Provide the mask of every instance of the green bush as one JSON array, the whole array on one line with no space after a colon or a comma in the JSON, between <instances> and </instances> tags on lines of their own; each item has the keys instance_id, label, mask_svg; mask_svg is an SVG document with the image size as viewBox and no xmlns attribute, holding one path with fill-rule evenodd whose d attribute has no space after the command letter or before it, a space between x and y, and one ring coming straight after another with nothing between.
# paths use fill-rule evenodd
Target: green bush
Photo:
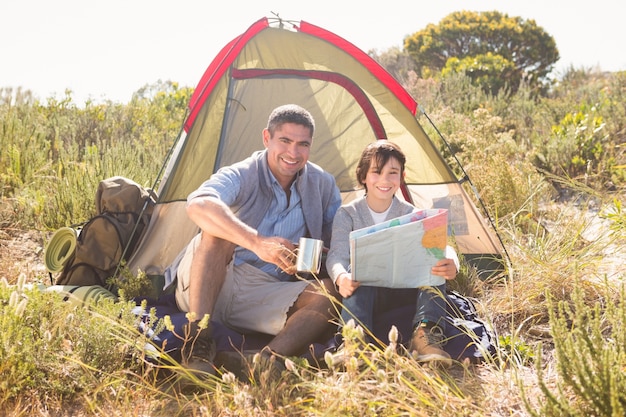
<instances>
[{"instance_id":1,"label":"green bush","mask_svg":"<svg viewBox=\"0 0 626 417\"><path fill-rule=\"evenodd\" d=\"M483 89L486 93L495 94L503 90L511 88L516 91L521 81L521 74L514 63L499 55L488 52L487 53L464 57L461 59L454 57L449 58L441 71L442 77L446 77L452 74L462 73L469 77L474 85Z\"/></svg>"},{"instance_id":2,"label":"green bush","mask_svg":"<svg viewBox=\"0 0 626 417\"><path fill-rule=\"evenodd\" d=\"M588 305L579 290L574 291L571 303L559 302L551 305L550 323L554 341L554 351L557 362L558 379L555 387L543 380L543 371L541 362L537 366L542 391L545 396L545 403L535 416L590 416L617 416L626 414L626 375L623 370L626 364L626 293L622 286L617 300L601 300L594 305Z\"/></svg>"},{"instance_id":3,"label":"green bush","mask_svg":"<svg viewBox=\"0 0 626 417\"><path fill-rule=\"evenodd\" d=\"M32 391L40 396L59 399L73 397L81 392L90 390L97 384L107 383L123 385L123 374L140 371L143 352L136 347L148 341L138 330L138 318L131 313L134 303L115 303L109 300L100 300L97 305L85 306L63 301L63 297L55 292L42 291L38 286L27 286L24 275L16 285L8 285L5 280L0 281L0 404L23 396L28 397Z\"/></svg>"},{"instance_id":4,"label":"green bush","mask_svg":"<svg viewBox=\"0 0 626 417\"><path fill-rule=\"evenodd\" d=\"M3 209L0 213L0 221L4 224L23 229L52 229L84 221L93 215L95 191L100 180L117 175L128 177L147 187L152 187L165 158L179 133L192 89L178 87L177 83L162 83L155 86L147 86L137 92L129 104L123 105L109 102L102 104L86 103L84 107L75 106L69 93L61 100L49 99L46 105L14 97L5 97L0 106L0 147L9 151L0 153L0 196L3 200Z\"/></svg>"}]
</instances>

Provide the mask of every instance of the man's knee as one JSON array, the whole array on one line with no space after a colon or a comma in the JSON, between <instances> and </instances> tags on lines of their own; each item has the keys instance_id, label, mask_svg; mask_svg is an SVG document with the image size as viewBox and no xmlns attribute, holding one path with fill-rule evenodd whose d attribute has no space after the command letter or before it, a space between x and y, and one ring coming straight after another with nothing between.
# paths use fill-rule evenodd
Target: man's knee
<instances>
[{"instance_id":1,"label":"man's knee","mask_svg":"<svg viewBox=\"0 0 626 417\"><path fill-rule=\"evenodd\" d=\"M333 294L335 292L333 288L328 288L325 282L321 284L324 288L320 288L320 284L316 283L317 284L310 284L301 295L303 305L304 303L308 308L313 309L322 314L326 315L330 318L334 316L336 309L334 305L336 298Z\"/></svg>"},{"instance_id":2,"label":"man's knee","mask_svg":"<svg viewBox=\"0 0 626 417\"><path fill-rule=\"evenodd\" d=\"M321 281L326 293L329 295L331 299L335 299L339 300L341 296L340 295L334 283L331 279L324 279Z\"/></svg>"},{"instance_id":3,"label":"man's knee","mask_svg":"<svg viewBox=\"0 0 626 417\"><path fill-rule=\"evenodd\" d=\"M235 245L230 241L206 234L202 232L198 248L195 255L196 256L200 254L213 262L217 264L226 265L231 261L234 253Z\"/></svg>"}]
</instances>

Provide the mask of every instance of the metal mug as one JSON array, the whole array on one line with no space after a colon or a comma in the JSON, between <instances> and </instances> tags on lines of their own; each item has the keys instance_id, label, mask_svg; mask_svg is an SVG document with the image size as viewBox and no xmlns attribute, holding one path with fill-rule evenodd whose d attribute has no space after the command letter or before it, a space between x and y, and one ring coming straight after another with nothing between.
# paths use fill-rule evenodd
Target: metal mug
<instances>
[{"instance_id":1,"label":"metal mug","mask_svg":"<svg viewBox=\"0 0 626 417\"><path fill-rule=\"evenodd\" d=\"M296 267L298 272L306 272L315 274L319 273L321 266L323 247L323 241L315 239L302 237L300 238L297 250L297 254Z\"/></svg>"}]
</instances>

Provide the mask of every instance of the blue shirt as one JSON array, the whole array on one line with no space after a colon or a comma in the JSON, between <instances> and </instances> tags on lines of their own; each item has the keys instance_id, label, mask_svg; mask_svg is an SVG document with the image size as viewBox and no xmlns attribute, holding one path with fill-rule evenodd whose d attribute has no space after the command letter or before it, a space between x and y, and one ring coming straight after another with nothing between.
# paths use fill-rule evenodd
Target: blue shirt
<instances>
[{"instance_id":1,"label":"blue shirt","mask_svg":"<svg viewBox=\"0 0 626 417\"><path fill-rule=\"evenodd\" d=\"M302 208L302 201L294 181L290 188L290 198L288 202L286 194L269 169L268 169L272 184L273 195L270 206L257 229L258 233L264 236L277 236L285 238L295 243L307 233ZM235 250L234 261L235 265L247 263L273 276L282 281L290 280L292 276L283 272L277 265L263 261L253 252L238 245ZM240 188L240 178L235 175L228 175L228 182L212 183L212 195L217 195L227 206L233 204Z\"/></svg>"}]
</instances>

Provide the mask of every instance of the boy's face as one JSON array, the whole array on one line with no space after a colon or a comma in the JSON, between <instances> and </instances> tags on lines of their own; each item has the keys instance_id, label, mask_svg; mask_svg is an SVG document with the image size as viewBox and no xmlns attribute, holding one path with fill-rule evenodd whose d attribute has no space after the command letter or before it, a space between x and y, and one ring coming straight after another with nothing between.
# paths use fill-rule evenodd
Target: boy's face
<instances>
[{"instance_id":1,"label":"boy's face","mask_svg":"<svg viewBox=\"0 0 626 417\"><path fill-rule=\"evenodd\" d=\"M309 157L312 141L310 129L302 125L291 123L285 123L276 129L273 136L266 128L263 132L263 142L268 152L268 163L271 171L283 188L289 187L296 175L305 165Z\"/></svg>"},{"instance_id":2,"label":"boy's face","mask_svg":"<svg viewBox=\"0 0 626 417\"><path fill-rule=\"evenodd\" d=\"M396 158L391 157L381 169L376 165L376 158L372 158L371 164L367 173L365 180L365 184L367 191L368 197L383 200L391 200L401 184L402 176L401 164Z\"/></svg>"}]
</instances>

